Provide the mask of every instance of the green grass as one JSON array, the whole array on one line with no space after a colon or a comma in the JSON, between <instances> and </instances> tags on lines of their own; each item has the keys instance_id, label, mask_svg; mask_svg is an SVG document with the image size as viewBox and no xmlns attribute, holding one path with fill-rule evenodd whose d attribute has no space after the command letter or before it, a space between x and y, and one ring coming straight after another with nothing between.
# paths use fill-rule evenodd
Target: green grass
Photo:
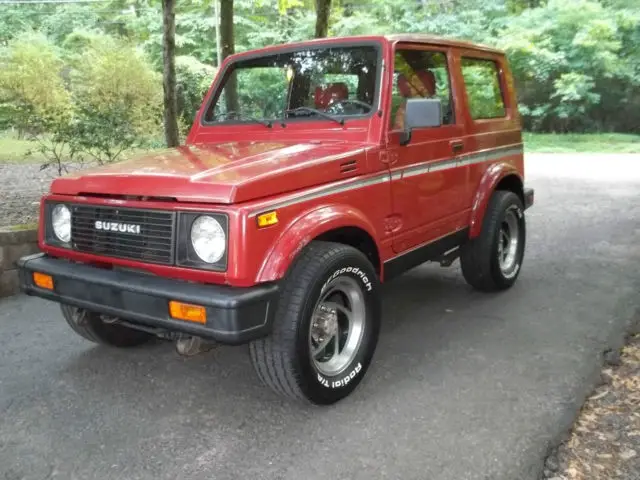
<instances>
[{"instance_id":1,"label":"green grass","mask_svg":"<svg viewBox=\"0 0 640 480\"><path fill-rule=\"evenodd\" d=\"M7 231L15 231L30 230L35 229L39 226L38 225L37 223L31 223L27 224L20 224L3 227L0 228L3 229Z\"/></svg>"},{"instance_id":2,"label":"green grass","mask_svg":"<svg viewBox=\"0 0 640 480\"><path fill-rule=\"evenodd\" d=\"M590 134L550 134L524 133L524 139L525 151L539 153L640 153L640 135L612 133Z\"/></svg>"},{"instance_id":3,"label":"green grass","mask_svg":"<svg viewBox=\"0 0 640 480\"><path fill-rule=\"evenodd\" d=\"M37 146L36 142L31 142L27 140L19 139L14 135L9 133L0 133L0 164L5 163L44 163L45 159L40 153L35 151ZM33 154L29 156L26 155L30 150L34 150Z\"/></svg>"},{"instance_id":4,"label":"green grass","mask_svg":"<svg viewBox=\"0 0 640 480\"><path fill-rule=\"evenodd\" d=\"M549 153L640 153L640 135L612 133L598 134L550 134L524 133L525 152ZM31 156L25 156L29 151L36 149L37 144L23 139L19 139L8 133L0 133L0 164L13 163L44 163L46 159L36 150ZM120 158L123 159L134 154L144 152L144 150L135 150Z\"/></svg>"},{"instance_id":5,"label":"green grass","mask_svg":"<svg viewBox=\"0 0 640 480\"><path fill-rule=\"evenodd\" d=\"M17 136L9 132L0 132L0 164L17 163L26 163L41 164L46 163L46 159L41 152L37 151L39 146L37 142L17 138ZM154 150L150 149L137 148L124 152L118 159L118 161L140 154ZM30 155L27 154L31 151Z\"/></svg>"}]
</instances>

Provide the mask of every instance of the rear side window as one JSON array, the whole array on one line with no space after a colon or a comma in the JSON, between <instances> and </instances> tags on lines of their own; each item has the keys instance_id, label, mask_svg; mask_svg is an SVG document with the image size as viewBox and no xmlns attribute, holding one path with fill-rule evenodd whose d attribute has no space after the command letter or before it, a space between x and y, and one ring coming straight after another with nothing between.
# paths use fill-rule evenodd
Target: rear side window
<instances>
[{"instance_id":1,"label":"rear side window","mask_svg":"<svg viewBox=\"0 0 640 480\"><path fill-rule=\"evenodd\" d=\"M470 112L473 119L488 119L504 117L506 114L503 95L500 83L498 66L495 61L484 59L462 57L462 72L469 101Z\"/></svg>"}]
</instances>

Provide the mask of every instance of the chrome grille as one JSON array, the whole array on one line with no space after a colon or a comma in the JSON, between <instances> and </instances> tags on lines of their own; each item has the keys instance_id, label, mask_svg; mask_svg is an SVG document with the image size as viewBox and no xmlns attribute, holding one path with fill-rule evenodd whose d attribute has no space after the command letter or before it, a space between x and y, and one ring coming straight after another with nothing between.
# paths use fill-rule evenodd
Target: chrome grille
<instances>
[{"instance_id":1,"label":"chrome grille","mask_svg":"<svg viewBox=\"0 0 640 480\"><path fill-rule=\"evenodd\" d=\"M78 251L104 256L136 260L150 263L167 264L172 264L174 259L174 233L175 225L173 213L164 211L106 207L89 205L72 205L72 240L73 248ZM96 228L97 222L115 223L140 226L140 233L135 233L118 231L102 230Z\"/></svg>"}]
</instances>

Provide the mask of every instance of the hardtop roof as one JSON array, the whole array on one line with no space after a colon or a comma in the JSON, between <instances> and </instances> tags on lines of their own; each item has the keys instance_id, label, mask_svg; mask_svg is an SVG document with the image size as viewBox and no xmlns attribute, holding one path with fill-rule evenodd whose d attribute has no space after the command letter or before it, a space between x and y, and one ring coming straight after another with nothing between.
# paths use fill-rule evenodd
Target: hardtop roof
<instances>
[{"instance_id":1,"label":"hardtop roof","mask_svg":"<svg viewBox=\"0 0 640 480\"><path fill-rule=\"evenodd\" d=\"M268 54L272 54L282 50L290 51L309 45L337 44L344 45L349 43L368 42L385 42L394 43L398 42L428 44L432 45L462 48L504 56L505 54L503 51L484 45L456 39L441 37L427 34L405 33L403 34L375 35L364 35L337 37L330 37L311 39L302 41L272 45L258 49L249 50L235 53L225 59L225 63L232 61L262 56Z\"/></svg>"},{"instance_id":2,"label":"hardtop roof","mask_svg":"<svg viewBox=\"0 0 640 480\"><path fill-rule=\"evenodd\" d=\"M427 34L405 33L403 34L394 34L384 35L383 37L392 42L422 43L455 47L476 50L504 55L504 52L498 49L485 45L457 39L443 37Z\"/></svg>"},{"instance_id":3,"label":"hardtop roof","mask_svg":"<svg viewBox=\"0 0 640 480\"><path fill-rule=\"evenodd\" d=\"M403 33L399 34L377 35L365 35L319 38L289 43L277 44L257 49L242 52L238 52L232 57L244 56L248 55L252 56L261 52L267 52L276 51L282 49L293 49L307 45L312 45L338 43L340 44L356 42L386 41L393 43L399 42L429 44L434 45L456 47L504 55L503 51L489 46L462 40L437 36L428 34L408 33Z\"/></svg>"}]
</instances>

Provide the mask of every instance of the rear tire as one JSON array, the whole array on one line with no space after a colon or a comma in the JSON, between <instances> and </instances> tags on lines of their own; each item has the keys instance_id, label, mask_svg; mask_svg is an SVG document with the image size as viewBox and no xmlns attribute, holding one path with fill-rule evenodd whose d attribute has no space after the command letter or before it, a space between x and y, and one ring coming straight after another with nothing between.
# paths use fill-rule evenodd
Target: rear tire
<instances>
[{"instance_id":1,"label":"rear tire","mask_svg":"<svg viewBox=\"0 0 640 480\"><path fill-rule=\"evenodd\" d=\"M127 348L139 346L146 343L152 339L154 335L141 331L132 329L116 323L113 324L104 322L100 314L68 305L61 305L62 314L69 325L77 334L86 339L95 343L121 348Z\"/></svg>"},{"instance_id":2,"label":"rear tire","mask_svg":"<svg viewBox=\"0 0 640 480\"><path fill-rule=\"evenodd\" d=\"M349 395L361 381L371 362L377 342L380 324L379 284L375 270L364 254L349 246L335 243L314 241L305 248L290 269L283 283L271 336L250 342L250 354L253 365L262 382L280 395L294 399L303 399L315 404L332 404Z\"/></svg>"},{"instance_id":3,"label":"rear tire","mask_svg":"<svg viewBox=\"0 0 640 480\"><path fill-rule=\"evenodd\" d=\"M470 285L479 290L488 292L508 289L514 284L520 272L524 255L526 236L524 209L521 199L514 193L509 191L495 191L490 199L484 218L480 235L463 246L460 257L463 276Z\"/></svg>"}]
</instances>

